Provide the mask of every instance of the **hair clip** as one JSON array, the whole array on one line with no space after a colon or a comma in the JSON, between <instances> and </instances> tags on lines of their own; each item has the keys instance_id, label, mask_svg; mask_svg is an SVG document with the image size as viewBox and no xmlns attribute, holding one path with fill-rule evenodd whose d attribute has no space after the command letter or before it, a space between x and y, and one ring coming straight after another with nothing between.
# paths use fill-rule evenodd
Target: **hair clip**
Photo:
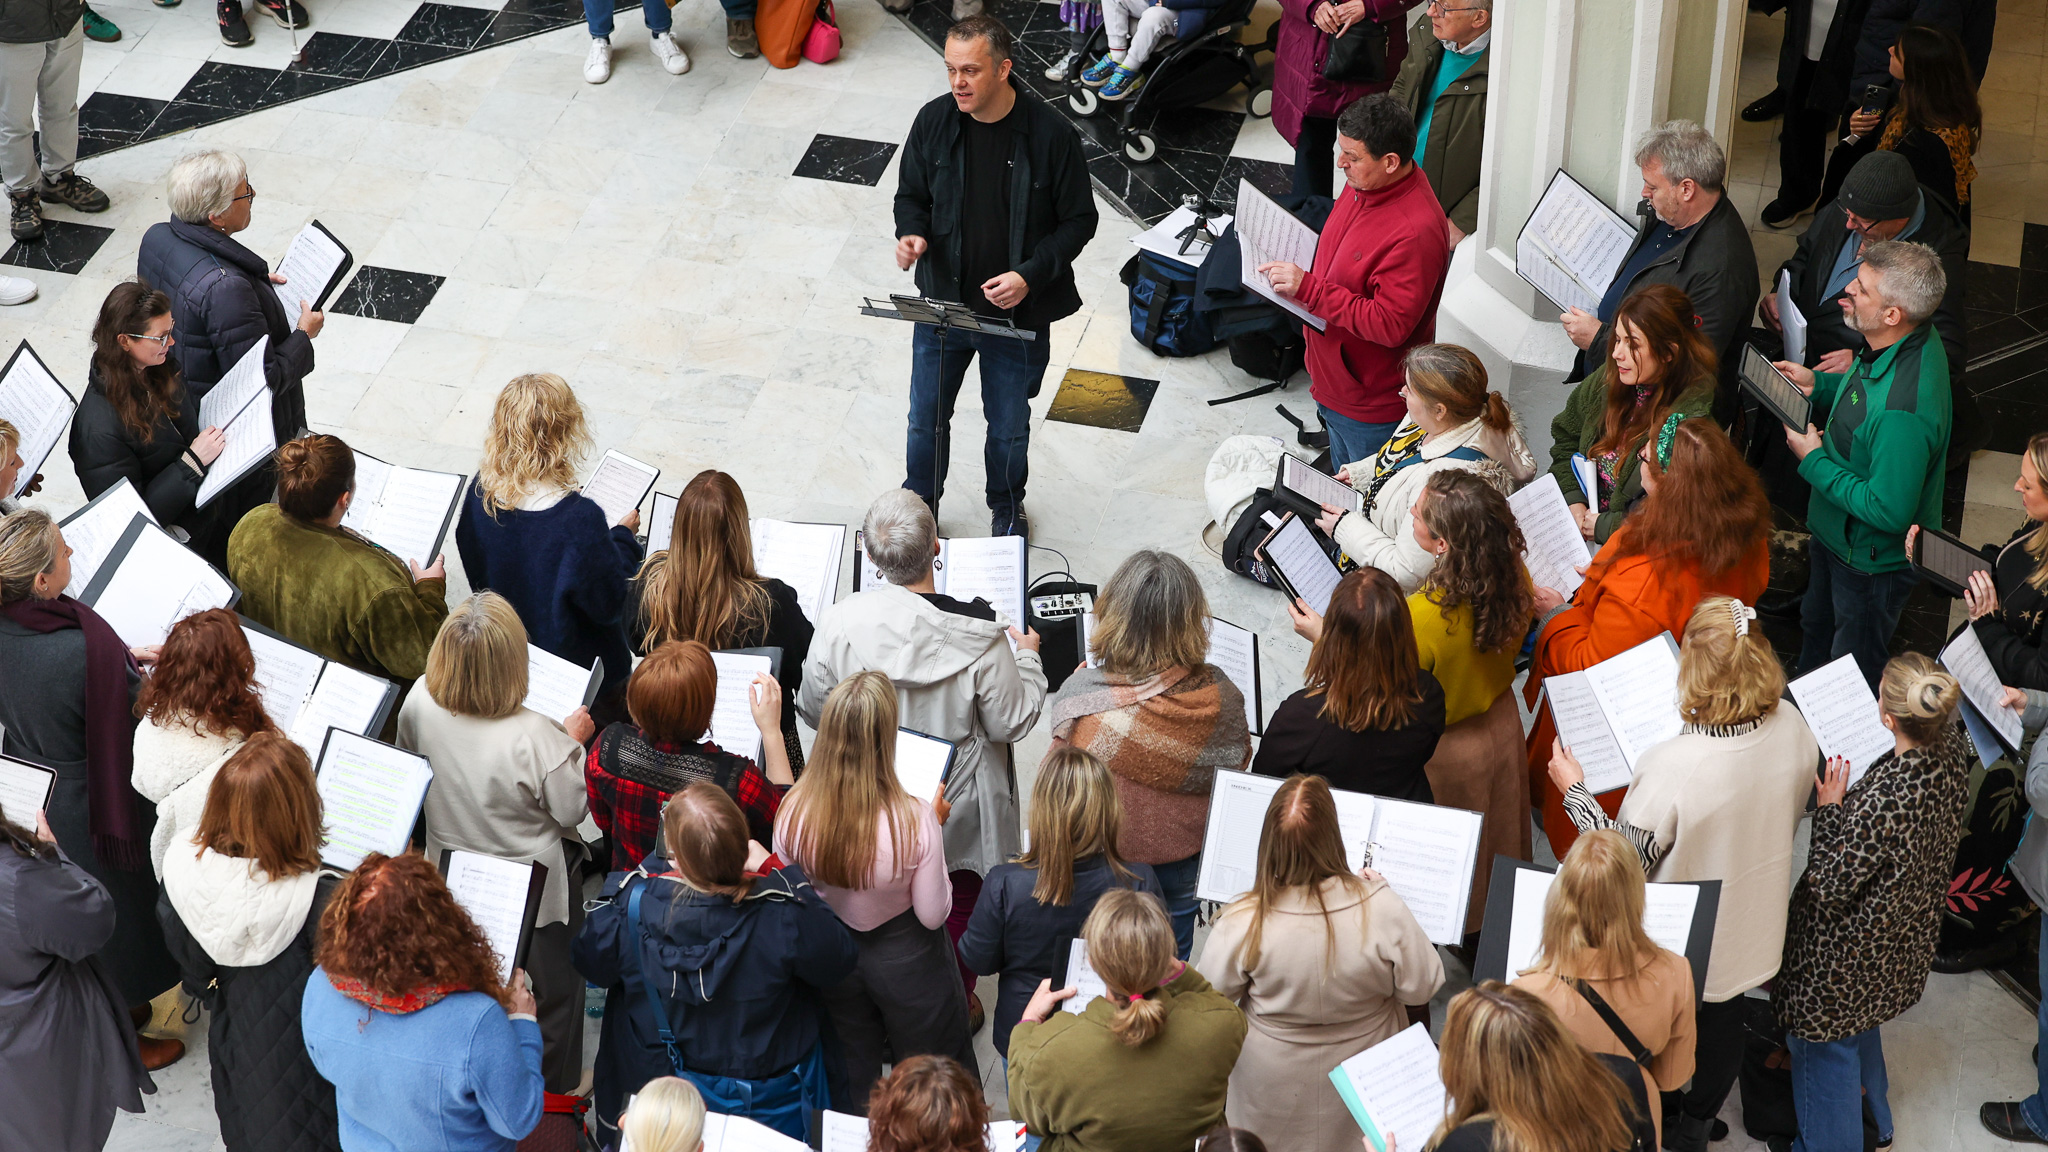
<instances>
[{"instance_id":1,"label":"hair clip","mask_svg":"<svg viewBox=\"0 0 2048 1152\"><path fill-rule=\"evenodd\" d=\"M1742 638L1749 634L1751 621L1757 619L1758 615L1755 608L1744 604L1738 599L1730 598L1729 609L1737 637Z\"/></svg>"},{"instance_id":2,"label":"hair clip","mask_svg":"<svg viewBox=\"0 0 2048 1152\"><path fill-rule=\"evenodd\" d=\"M1664 469L1669 467L1673 443L1677 429L1684 419L1681 414L1674 412L1667 417L1657 436L1656 454L1659 469Z\"/></svg>"}]
</instances>

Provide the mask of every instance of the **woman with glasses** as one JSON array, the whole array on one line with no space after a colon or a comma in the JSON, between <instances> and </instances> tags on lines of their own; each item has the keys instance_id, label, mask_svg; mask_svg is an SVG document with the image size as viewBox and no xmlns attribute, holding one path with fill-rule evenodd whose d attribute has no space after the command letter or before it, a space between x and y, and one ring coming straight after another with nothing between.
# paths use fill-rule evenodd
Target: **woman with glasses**
<instances>
[{"instance_id":1,"label":"woman with glasses","mask_svg":"<svg viewBox=\"0 0 2048 1152\"><path fill-rule=\"evenodd\" d=\"M152 226L142 240L137 259L138 276L169 294L174 321L170 349L190 397L204 397L263 337L269 340L262 357L264 378L272 394L273 420L279 444L293 439L308 422L303 380L315 368L312 341L322 330L325 315L312 307L324 284L287 284L284 275L272 273L265 260L233 237L250 226L255 195L241 158L223 151L200 151L182 157L172 166L167 182L172 219ZM267 495L275 477L266 467L240 482Z\"/></svg>"},{"instance_id":2,"label":"woman with glasses","mask_svg":"<svg viewBox=\"0 0 2048 1152\"><path fill-rule=\"evenodd\" d=\"M170 356L176 342L170 297L139 279L117 284L103 302L93 331L94 350L87 385L69 430L69 454L86 498L95 498L125 479L133 485L158 523L185 535L193 547L217 567L224 567L227 530L267 494L244 483L222 499L201 510L194 505L210 464L222 453L226 439L219 428L199 426L197 399L188 395L177 364Z\"/></svg>"}]
</instances>

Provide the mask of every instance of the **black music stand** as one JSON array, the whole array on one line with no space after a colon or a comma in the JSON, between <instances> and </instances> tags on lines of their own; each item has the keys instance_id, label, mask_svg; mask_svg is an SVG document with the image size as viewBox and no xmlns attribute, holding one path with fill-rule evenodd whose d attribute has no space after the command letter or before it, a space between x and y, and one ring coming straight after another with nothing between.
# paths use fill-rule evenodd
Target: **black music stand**
<instances>
[{"instance_id":1,"label":"black music stand","mask_svg":"<svg viewBox=\"0 0 2048 1152\"><path fill-rule=\"evenodd\" d=\"M920 297L893 294L888 297L889 304L879 304L870 298L865 298L860 314L934 326L942 334L951 330L985 333L1028 341L1036 340L1036 332L1018 328L1011 321L979 315L960 303Z\"/></svg>"}]
</instances>

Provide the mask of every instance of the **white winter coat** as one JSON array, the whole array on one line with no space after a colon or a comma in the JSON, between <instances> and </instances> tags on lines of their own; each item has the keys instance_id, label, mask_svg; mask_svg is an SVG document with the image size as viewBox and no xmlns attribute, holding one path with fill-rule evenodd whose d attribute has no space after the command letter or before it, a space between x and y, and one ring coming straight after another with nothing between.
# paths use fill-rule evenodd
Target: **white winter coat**
<instances>
[{"instance_id":1,"label":"white winter coat","mask_svg":"<svg viewBox=\"0 0 2048 1152\"><path fill-rule=\"evenodd\" d=\"M949 613L901 586L884 585L857 592L827 609L812 639L796 708L814 728L828 694L845 678L866 669L888 674L899 692L899 725L957 743L955 761L944 792L952 808L943 830L948 869L984 873L1020 850L1019 803L1010 746L1036 725L1048 688L1039 654L1022 648L1012 653L1003 623Z\"/></svg>"},{"instance_id":2,"label":"white winter coat","mask_svg":"<svg viewBox=\"0 0 2048 1152\"><path fill-rule=\"evenodd\" d=\"M1498 432L1477 418L1433 437L1421 446L1421 460L1397 471L1380 490L1374 503L1361 514L1342 517L1331 536L1336 544L1358 565L1376 567L1396 579L1405 594L1415 592L1434 565L1435 558L1414 539L1410 510L1431 475L1451 468L1476 471L1506 495L1535 476L1536 464L1518 425ZM1363 493L1371 487L1373 459L1349 464L1352 486ZM1447 458L1450 452L1466 445L1486 454L1489 459L1478 461ZM1415 423L1407 417L1393 435L1397 438L1410 433Z\"/></svg>"},{"instance_id":3,"label":"white winter coat","mask_svg":"<svg viewBox=\"0 0 2048 1152\"><path fill-rule=\"evenodd\" d=\"M218 769L244 744L245 736L234 730L223 735L199 734L185 717L166 720L146 719L136 727L133 746L133 785L136 791L156 805L157 817L150 844L151 860L157 876L161 879L166 851L175 839L189 839L200 822L210 785Z\"/></svg>"}]
</instances>

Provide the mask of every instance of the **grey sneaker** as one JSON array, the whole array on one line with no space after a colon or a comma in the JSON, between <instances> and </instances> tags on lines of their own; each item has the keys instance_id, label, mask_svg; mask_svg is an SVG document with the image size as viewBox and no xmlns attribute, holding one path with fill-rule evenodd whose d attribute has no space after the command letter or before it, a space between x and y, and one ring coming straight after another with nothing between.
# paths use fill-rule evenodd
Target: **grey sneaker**
<instances>
[{"instance_id":1,"label":"grey sneaker","mask_svg":"<svg viewBox=\"0 0 2048 1152\"><path fill-rule=\"evenodd\" d=\"M954 22L958 22L983 13L985 9L984 0L953 0L951 14Z\"/></svg>"},{"instance_id":2,"label":"grey sneaker","mask_svg":"<svg viewBox=\"0 0 2048 1152\"><path fill-rule=\"evenodd\" d=\"M1069 51L1044 71L1044 78L1056 82L1065 82L1076 69L1081 60L1080 52Z\"/></svg>"},{"instance_id":3,"label":"grey sneaker","mask_svg":"<svg viewBox=\"0 0 2048 1152\"><path fill-rule=\"evenodd\" d=\"M732 56L739 59L751 59L759 56L759 43L754 20L751 18L727 19L727 49Z\"/></svg>"}]
</instances>

